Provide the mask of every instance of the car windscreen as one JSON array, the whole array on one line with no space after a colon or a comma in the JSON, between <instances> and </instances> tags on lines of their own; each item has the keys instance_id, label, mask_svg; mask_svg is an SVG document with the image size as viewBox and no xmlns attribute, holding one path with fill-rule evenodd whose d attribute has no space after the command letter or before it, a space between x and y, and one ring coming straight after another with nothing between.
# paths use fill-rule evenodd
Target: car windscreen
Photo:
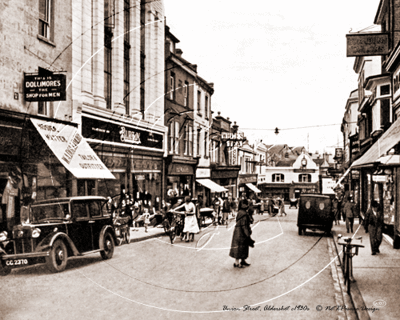
<instances>
[{"instance_id":1,"label":"car windscreen","mask_svg":"<svg viewBox=\"0 0 400 320\"><path fill-rule=\"evenodd\" d=\"M68 206L68 202L64 203L57 203L38 205L34 205L31 207L30 220L33 224L34 223L44 222L48 220L54 220L63 219L67 218L67 214L69 213Z\"/></svg>"}]
</instances>

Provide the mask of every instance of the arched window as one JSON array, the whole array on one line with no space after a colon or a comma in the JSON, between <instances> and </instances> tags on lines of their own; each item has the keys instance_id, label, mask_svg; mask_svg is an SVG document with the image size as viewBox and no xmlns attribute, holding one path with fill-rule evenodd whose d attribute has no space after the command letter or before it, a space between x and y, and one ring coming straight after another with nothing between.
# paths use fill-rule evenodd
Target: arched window
<instances>
[{"instance_id":1,"label":"arched window","mask_svg":"<svg viewBox=\"0 0 400 320\"><path fill-rule=\"evenodd\" d=\"M299 174L299 182L311 182L311 174Z\"/></svg>"},{"instance_id":2,"label":"arched window","mask_svg":"<svg viewBox=\"0 0 400 320\"><path fill-rule=\"evenodd\" d=\"M272 174L272 182L284 182L284 175L282 174Z\"/></svg>"}]
</instances>

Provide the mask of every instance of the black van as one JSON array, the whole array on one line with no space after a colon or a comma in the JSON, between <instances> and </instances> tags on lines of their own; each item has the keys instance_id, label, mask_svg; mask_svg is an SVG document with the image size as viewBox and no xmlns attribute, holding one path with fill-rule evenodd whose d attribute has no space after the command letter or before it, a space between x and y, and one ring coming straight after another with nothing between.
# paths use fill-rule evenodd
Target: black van
<instances>
[{"instance_id":1,"label":"black van","mask_svg":"<svg viewBox=\"0 0 400 320\"><path fill-rule=\"evenodd\" d=\"M332 210L332 202L330 197L325 195L315 194L302 194L299 199L298 220L297 224L298 228L298 234L300 235L304 234L306 229L317 230L326 231L324 232L330 233L333 224L334 218Z\"/></svg>"}]
</instances>

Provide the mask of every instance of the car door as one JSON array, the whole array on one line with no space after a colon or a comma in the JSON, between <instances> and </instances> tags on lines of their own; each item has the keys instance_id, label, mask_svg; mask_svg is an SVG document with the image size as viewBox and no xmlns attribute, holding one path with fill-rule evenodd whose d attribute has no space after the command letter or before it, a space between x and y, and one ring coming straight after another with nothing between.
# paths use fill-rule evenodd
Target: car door
<instances>
[{"instance_id":1,"label":"car door","mask_svg":"<svg viewBox=\"0 0 400 320\"><path fill-rule=\"evenodd\" d=\"M100 233L104 225L106 225L110 224L110 216L103 216L102 211L102 205L106 203L103 200L103 202L99 200L93 200L89 202L88 201L89 212L90 218L91 218L89 222L91 224L92 228L93 241L94 249L99 249L99 241Z\"/></svg>"},{"instance_id":2,"label":"car door","mask_svg":"<svg viewBox=\"0 0 400 320\"><path fill-rule=\"evenodd\" d=\"M87 200L72 200L71 203L72 220L72 224L68 227L69 231L69 235L72 240L80 253L89 251L94 250L93 245L92 228L91 226L89 213L88 209Z\"/></svg>"}]
</instances>

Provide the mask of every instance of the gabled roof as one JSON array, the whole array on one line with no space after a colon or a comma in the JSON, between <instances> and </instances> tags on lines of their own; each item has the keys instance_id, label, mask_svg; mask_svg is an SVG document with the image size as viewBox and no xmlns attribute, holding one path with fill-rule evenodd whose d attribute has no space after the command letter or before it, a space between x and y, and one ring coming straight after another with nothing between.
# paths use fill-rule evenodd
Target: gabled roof
<instances>
[{"instance_id":1,"label":"gabled roof","mask_svg":"<svg viewBox=\"0 0 400 320\"><path fill-rule=\"evenodd\" d=\"M268 147L268 151L270 154L275 153L279 153L286 147L288 146L285 144L281 144L279 145L272 145L269 149Z\"/></svg>"},{"instance_id":2,"label":"gabled roof","mask_svg":"<svg viewBox=\"0 0 400 320\"><path fill-rule=\"evenodd\" d=\"M276 165L278 167L292 167L294 163L297 160L295 159L293 160L282 160L277 162Z\"/></svg>"}]
</instances>

